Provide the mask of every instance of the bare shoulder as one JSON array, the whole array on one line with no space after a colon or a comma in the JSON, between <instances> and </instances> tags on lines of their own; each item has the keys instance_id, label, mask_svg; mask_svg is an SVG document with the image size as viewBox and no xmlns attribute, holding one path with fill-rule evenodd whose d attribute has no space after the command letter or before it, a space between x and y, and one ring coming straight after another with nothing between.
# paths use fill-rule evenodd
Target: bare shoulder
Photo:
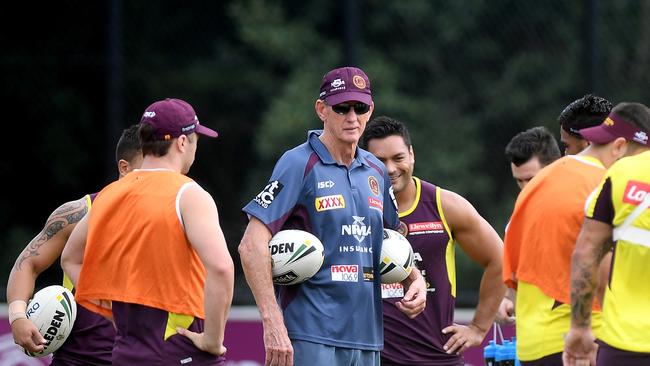
<instances>
[{"instance_id":1,"label":"bare shoulder","mask_svg":"<svg viewBox=\"0 0 650 366\"><path fill-rule=\"evenodd\" d=\"M457 228L460 226L464 226L467 224L472 224L474 220L478 219L478 213L472 204L465 198L459 194L452 191L441 188L440 199L443 212L449 224L453 228Z\"/></svg>"},{"instance_id":2,"label":"bare shoulder","mask_svg":"<svg viewBox=\"0 0 650 366\"><path fill-rule=\"evenodd\" d=\"M87 196L82 197L82 198L64 203L52 212L47 221L43 230L44 233L54 235L61 230L69 226L73 226L81 220L87 213L89 209Z\"/></svg>"},{"instance_id":3,"label":"bare shoulder","mask_svg":"<svg viewBox=\"0 0 650 366\"><path fill-rule=\"evenodd\" d=\"M197 183L191 183L183 190L180 199L181 209L185 214L187 209L192 210L216 209L216 204L211 194L202 187Z\"/></svg>"},{"instance_id":4,"label":"bare shoulder","mask_svg":"<svg viewBox=\"0 0 650 366\"><path fill-rule=\"evenodd\" d=\"M85 196L79 199L67 202L62 204L51 213L41 231L34 237L23 251L15 264L16 270L21 270L23 263L28 260L33 262L33 265L47 268L61 253L69 236L76 225L87 213L89 209L88 203L89 197Z\"/></svg>"}]
</instances>

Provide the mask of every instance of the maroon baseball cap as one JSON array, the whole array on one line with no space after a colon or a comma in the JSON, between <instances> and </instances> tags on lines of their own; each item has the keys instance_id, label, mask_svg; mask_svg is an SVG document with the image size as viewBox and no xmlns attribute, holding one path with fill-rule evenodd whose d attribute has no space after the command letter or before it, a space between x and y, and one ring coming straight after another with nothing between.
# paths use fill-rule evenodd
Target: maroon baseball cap
<instances>
[{"instance_id":1,"label":"maroon baseball cap","mask_svg":"<svg viewBox=\"0 0 650 366\"><path fill-rule=\"evenodd\" d=\"M369 105L373 104L371 93L370 82L366 74L361 69L354 67L342 67L330 71L324 75L321 83L319 99L320 99L330 106L349 101L358 101Z\"/></svg>"},{"instance_id":2,"label":"maroon baseball cap","mask_svg":"<svg viewBox=\"0 0 650 366\"><path fill-rule=\"evenodd\" d=\"M646 131L626 121L619 115L613 112L612 111L602 124L600 125L583 129L580 130L580 134L587 140L599 144L606 144L614 140L619 137L622 137L629 141L633 141L646 146L650 145L648 141L648 135Z\"/></svg>"},{"instance_id":3,"label":"maroon baseball cap","mask_svg":"<svg viewBox=\"0 0 650 366\"><path fill-rule=\"evenodd\" d=\"M166 99L155 102L146 108L141 119L140 124L145 123L154 127L156 138L160 140L168 140L179 137L181 135L188 135L195 132L213 138L218 136L217 132L200 124L195 112L191 105L181 99L167 98Z\"/></svg>"}]
</instances>

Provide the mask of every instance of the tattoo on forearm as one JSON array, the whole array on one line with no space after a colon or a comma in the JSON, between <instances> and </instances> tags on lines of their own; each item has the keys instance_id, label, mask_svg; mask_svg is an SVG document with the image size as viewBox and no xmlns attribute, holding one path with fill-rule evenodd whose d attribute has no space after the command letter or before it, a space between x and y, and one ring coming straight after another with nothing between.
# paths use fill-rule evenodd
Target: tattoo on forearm
<instances>
[{"instance_id":1,"label":"tattoo on forearm","mask_svg":"<svg viewBox=\"0 0 650 366\"><path fill-rule=\"evenodd\" d=\"M53 237L64 228L71 224L75 224L81 220L88 211L85 198L78 200L69 202L62 205L53 212L48 219L44 227L41 231L38 236L33 239L23 251L20 258L16 262L14 268L21 271L23 262L29 258L34 257L39 255L39 249Z\"/></svg>"},{"instance_id":2,"label":"tattoo on forearm","mask_svg":"<svg viewBox=\"0 0 650 366\"><path fill-rule=\"evenodd\" d=\"M574 325L581 327L586 327L590 325L590 320L594 294L595 292L597 279L596 274L599 262L602 256L599 249L598 252L594 252L588 253L587 257L579 258L574 258L572 262L571 293L571 316Z\"/></svg>"}]
</instances>

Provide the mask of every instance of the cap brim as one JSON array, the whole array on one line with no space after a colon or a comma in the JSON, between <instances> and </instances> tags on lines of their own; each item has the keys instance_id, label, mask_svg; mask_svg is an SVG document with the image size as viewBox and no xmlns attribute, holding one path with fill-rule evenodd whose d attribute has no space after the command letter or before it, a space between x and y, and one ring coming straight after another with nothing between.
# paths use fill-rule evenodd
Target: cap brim
<instances>
[{"instance_id":1,"label":"cap brim","mask_svg":"<svg viewBox=\"0 0 650 366\"><path fill-rule=\"evenodd\" d=\"M218 134L217 132L211 129L200 124L197 124L195 131L197 133L206 136L210 137L215 138L219 135Z\"/></svg>"},{"instance_id":2,"label":"cap brim","mask_svg":"<svg viewBox=\"0 0 650 366\"><path fill-rule=\"evenodd\" d=\"M588 141L598 144L606 144L614 140L619 136L611 133L605 129L601 124L597 126L581 129L579 130L582 137Z\"/></svg>"},{"instance_id":3,"label":"cap brim","mask_svg":"<svg viewBox=\"0 0 650 366\"><path fill-rule=\"evenodd\" d=\"M334 105L346 102L352 101L356 101L371 105L373 104L372 98L370 94L359 92L345 92L341 93L335 94L325 98L325 102L329 105Z\"/></svg>"}]
</instances>

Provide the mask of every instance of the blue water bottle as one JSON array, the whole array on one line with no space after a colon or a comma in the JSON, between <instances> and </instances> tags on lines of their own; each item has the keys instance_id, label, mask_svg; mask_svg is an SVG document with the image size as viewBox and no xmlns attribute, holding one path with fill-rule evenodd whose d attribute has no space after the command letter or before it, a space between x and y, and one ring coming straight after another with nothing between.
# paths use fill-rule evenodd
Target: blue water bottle
<instances>
[{"instance_id":1,"label":"blue water bottle","mask_svg":"<svg viewBox=\"0 0 650 366\"><path fill-rule=\"evenodd\" d=\"M512 346L512 358L514 361L514 365L516 366L520 366L520 362L517 356L516 343L516 338L514 335L512 338L511 336Z\"/></svg>"},{"instance_id":2,"label":"blue water bottle","mask_svg":"<svg viewBox=\"0 0 650 366\"><path fill-rule=\"evenodd\" d=\"M484 347L484 349L483 353L485 362L485 366L495 366L495 358L497 347L495 340L490 340L488 345Z\"/></svg>"},{"instance_id":3,"label":"blue water bottle","mask_svg":"<svg viewBox=\"0 0 650 366\"><path fill-rule=\"evenodd\" d=\"M502 345L497 345L497 348L495 356L495 366L506 366L506 365L510 366L511 364L508 363L509 359L510 349L510 341L506 340L505 340Z\"/></svg>"}]
</instances>

